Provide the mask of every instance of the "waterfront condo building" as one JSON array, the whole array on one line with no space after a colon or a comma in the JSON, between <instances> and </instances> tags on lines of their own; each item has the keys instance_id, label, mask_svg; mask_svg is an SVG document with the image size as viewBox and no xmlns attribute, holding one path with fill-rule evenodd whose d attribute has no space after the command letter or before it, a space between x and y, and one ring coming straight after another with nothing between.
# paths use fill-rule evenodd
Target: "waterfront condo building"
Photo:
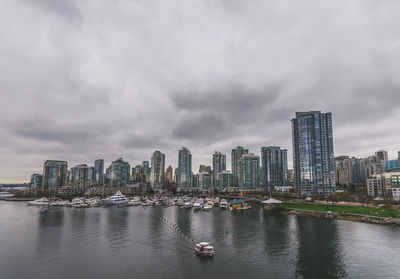
<instances>
[{"instance_id":1,"label":"waterfront condo building","mask_svg":"<svg viewBox=\"0 0 400 279\"><path fill-rule=\"evenodd\" d=\"M326 196L335 191L336 187L333 142L332 121L332 117L331 113L322 113L319 111L312 111L308 112L296 112L296 118L291 120L292 124L293 163L296 191L302 195L322 195Z\"/></svg>"},{"instance_id":2,"label":"waterfront condo building","mask_svg":"<svg viewBox=\"0 0 400 279\"><path fill-rule=\"evenodd\" d=\"M43 185L43 175L35 173L31 175L30 181L31 189L42 189Z\"/></svg>"},{"instance_id":3,"label":"waterfront condo building","mask_svg":"<svg viewBox=\"0 0 400 279\"><path fill-rule=\"evenodd\" d=\"M199 188L199 174L192 174L191 179L191 186L192 190L198 190Z\"/></svg>"},{"instance_id":4,"label":"waterfront condo building","mask_svg":"<svg viewBox=\"0 0 400 279\"><path fill-rule=\"evenodd\" d=\"M119 187L128 185L130 182L130 163L126 162L122 160L124 159L120 158L114 161L113 161L109 168L109 173L110 185L113 186Z\"/></svg>"},{"instance_id":5,"label":"waterfront condo building","mask_svg":"<svg viewBox=\"0 0 400 279\"><path fill-rule=\"evenodd\" d=\"M46 190L55 190L67 184L68 166L67 162L65 161L51 160L46 160L44 164L43 175L43 188Z\"/></svg>"},{"instance_id":6,"label":"waterfront condo building","mask_svg":"<svg viewBox=\"0 0 400 279\"><path fill-rule=\"evenodd\" d=\"M287 178L287 150L285 149L281 150L280 147L274 146L268 147L261 147L261 158L262 168L261 166L262 185L265 191L274 191L274 186L287 186L288 183Z\"/></svg>"},{"instance_id":7,"label":"waterfront condo building","mask_svg":"<svg viewBox=\"0 0 400 279\"><path fill-rule=\"evenodd\" d=\"M148 183L152 182L151 181L151 169L149 161L142 161L142 164L145 177L145 181Z\"/></svg>"},{"instance_id":8,"label":"waterfront condo building","mask_svg":"<svg viewBox=\"0 0 400 279\"><path fill-rule=\"evenodd\" d=\"M104 159L96 159L94 163L94 179L97 185L100 185L104 184Z\"/></svg>"},{"instance_id":9,"label":"waterfront condo building","mask_svg":"<svg viewBox=\"0 0 400 279\"><path fill-rule=\"evenodd\" d=\"M234 187L238 187L240 183L240 177L241 173L240 168L240 161L243 154L248 154L249 152L249 150L242 147L243 146L238 146L234 149L232 149L231 154L231 170L233 174L233 185Z\"/></svg>"},{"instance_id":10,"label":"waterfront condo building","mask_svg":"<svg viewBox=\"0 0 400 279\"><path fill-rule=\"evenodd\" d=\"M339 157L335 157L335 165L336 183L339 185L343 187L349 187L352 183L353 179L352 178L352 166L351 159L347 156L337 156Z\"/></svg>"},{"instance_id":11,"label":"waterfront condo building","mask_svg":"<svg viewBox=\"0 0 400 279\"><path fill-rule=\"evenodd\" d=\"M169 165L166 170L166 176L165 178L167 183L170 184L174 181L173 176L174 176L173 173L173 169L171 165Z\"/></svg>"},{"instance_id":12,"label":"waterfront condo building","mask_svg":"<svg viewBox=\"0 0 400 279\"><path fill-rule=\"evenodd\" d=\"M260 182L260 157L252 152L248 154L243 154L239 162L240 175L239 180L240 180L239 185L239 189L243 191L255 191L259 190Z\"/></svg>"},{"instance_id":13,"label":"waterfront condo building","mask_svg":"<svg viewBox=\"0 0 400 279\"><path fill-rule=\"evenodd\" d=\"M213 155L213 170L212 168L213 174L212 181L213 181L212 185L213 189L221 190L219 186L218 179L218 174L226 170L226 155L222 154L221 152L215 151L215 152Z\"/></svg>"},{"instance_id":14,"label":"waterfront condo building","mask_svg":"<svg viewBox=\"0 0 400 279\"><path fill-rule=\"evenodd\" d=\"M191 188L192 163L192 156L188 148L184 147L182 147L178 154L178 188L183 189L187 189Z\"/></svg>"},{"instance_id":15,"label":"waterfront condo building","mask_svg":"<svg viewBox=\"0 0 400 279\"><path fill-rule=\"evenodd\" d=\"M365 180L365 159L361 158L352 157L350 160L351 166L351 174L352 184L357 185L365 185L366 181Z\"/></svg>"},{"instance_id":16,"label":"waterfront condo building","mask_svg":"<svg viewBox=\"0 0 400 279\"><path fill-rule=\"evenodd\" d=\"M151 185L153 189L154 192L160 193L164 187L165 174L164 169L165 171L165 154L164 154L159 151L155 151L152 156L151 161Z\"/></svg>"},{"instance_id":17,"label":"waterfront condo building","mask_svg":"<svg viewBox=\"0 0 400 279\"><path fill-rule=\"evenodd\" d=\"M232 187L233 183L233 174L229 171L226 170L219 173L218 174L218 180L219 190L222 191L229 187Z\"/></svg>"},{"instance_id":18,"label":"waterfront condo building","mask_svg":"<svg viewBox=\"0 0 400 279\"><path fill-rule=\"evenodd\" d=\"M202 172L200 173L199 174L199 188L201 191L211 193L212 191L212 178L211 180L212 175L210 173L206 172Z\"/></svg>"}]
</instances>

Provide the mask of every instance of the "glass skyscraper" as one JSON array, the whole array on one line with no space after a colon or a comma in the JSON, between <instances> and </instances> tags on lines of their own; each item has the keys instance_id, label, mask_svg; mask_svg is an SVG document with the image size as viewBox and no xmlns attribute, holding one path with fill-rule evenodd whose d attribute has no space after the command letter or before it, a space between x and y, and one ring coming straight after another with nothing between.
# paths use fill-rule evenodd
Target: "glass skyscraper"
<instances>
[{"instance_id":1,"label":"glass skyscraper","mask_svg":"<svg viewBox=\"0 0 400 279\"><path fill-rule=\"evenodd\" d=\"M273 191L275 186L287 186L288 183L287 178L287 150L285 149L281 150L280 147L274 146L268 147L261 147L262 179L262 184L265 191Z\"/></svg>"},{"instance_id":2,"label":"glass skyscraper","mask_svg":"<svg viewBox=\"0 0 400 279\"><path fill-rule=\"evenodd\" d=\"M43 177L43 188L46 190L55 190L65 185L66 185L67 181L68 170L68 166L66 161L48 160L46 160L44 164Z\"/></svg>"},{"instance_id":3,"label":"glass skyscraper","mask_svg":"<svg viewBox=\"0 0 400 279\"><path fill-rule=\"evenodd\" d=\"M240 164L240 160L243 154L248 154L250 150L246 149L245 149L241 146L237 146L236 149L232 149L231 156L231 168L233 175L233 186L238 187L240 183Z\"/></svg>"},{"instance_id":4,"label":"glass skyscraper","mask_svg":"<svg viewBox=\"0 0 400 279\"><path fill-rule=\"evenodd\" d=\"M42 189L43 185L43 175L35 173L31 175L30 184L32 189Z\"/></svg>"},{"instance_id":5,"label":"glass skyscraper","mask_svg":"<svg viewBox=\"0 0 400 279\"><path fill-rule=\"evenodd\" d=\"M152 156L151 161L151 185L153 189L153 191L159 193L160 191L161 193L164 186L165 174L164 169L165 171L165 155L159 151L155 151Z\"/></svg>"},{"instance_id":6,"label":"glass skyscraper","mask_svg":"<svg viewBox=\"0 0 400 279\"><path fill-rule=\"evenodd\" d=\"M215 153L213 155L213 179L212 177L213 182L212 185L213 189L221 190L218 183L218 174L226 170L226 155L222 154L221 152L215 151Z\"/></svg>"},{"instance_id":7,"label":"glass skyscraper","mask_svg":"<svg viewBox=\"0 0 400 279\"><path fill-rule=\"evenodd\" d=\"M302 195L322 195L326 196L335 191L336 187L335 176L334 153L333 144L332 117L331 113L322 113L319 111L312 111L308 112L296 112L296 118L291 120L292 124L293 161L296 191Z\"/></svg>"},{"instance_id":8,"label":"glass skyscraper","mask_svg":"<svg viewBox=\"0 0 400 279\"><path fill-rule=\"evenodd\" d=\"M247 154L243 154L240 159L239 164L240 174L240 178L239 189L245 191L254 191L259 190L260 182L260 157L252 153Z\"/></svg>"},{"instance_id":9,"label":"glass skyscraper","mask_svg":"<svg viewBox=\"0 0 400 279\"><path fill-rule=\"evenodd\" d=\"M96 159L94 163L94 179L97 185L100 185L104 184L104 159Z\"/></svg>"},{"instance_id":10,"label":"glass skyscraper","mask_svg":"<svg viewBox=\"0 0 400 279\"><path fill-rule=\"evenodd\" d=\"M179 150L178 159L178 188L183 189L187 189L191 187L192 165L192 156L188 148L184 147L181 147L183 148Z\"/></svg>"},{"instance_id":11,"label":"glass skyscraper","mask_svg":"<svg viewBox=\"0 0 400 279\"><path fill-rule=\"evenodd\" d=\"M128 185L130 182L130 163L126 162L122 160L124 159L120 158L112 162L109 173L110 177L110 185L113 186L119 187Z\"/></svg>"}]
</instances>

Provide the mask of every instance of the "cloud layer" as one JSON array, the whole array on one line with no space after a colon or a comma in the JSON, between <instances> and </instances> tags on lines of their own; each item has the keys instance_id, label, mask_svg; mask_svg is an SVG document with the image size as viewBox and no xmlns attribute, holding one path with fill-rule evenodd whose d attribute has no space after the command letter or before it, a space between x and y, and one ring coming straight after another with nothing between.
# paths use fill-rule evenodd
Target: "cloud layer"
<instances>
[{"instance_id":1,"label":"cloud layer","mask_svg":"<svg viewBox=\"0 0 400 279\"><path fill-rule=\"evenodd\" d=\"M399 1L272 1L192 0L94 1L2 0L0 15L0 182L26 181L32 172L40 172L45 159L66 159L70 166L80 163L92 163L98 157L110 162L121 155L133 165L149 159L154 149L166 153L167 164L177 165L177 150L183 145L192 150L195 172L200 164L211 164L213 151L218 150L230 155L230 149L240 144L259 154L261 146L278 145L291 150L290 120L297 111L319 110L333 112L335 155L347 154L364 157L383 147L392 158L400 147L400 78Z\"/></svg>"}]
</instances>

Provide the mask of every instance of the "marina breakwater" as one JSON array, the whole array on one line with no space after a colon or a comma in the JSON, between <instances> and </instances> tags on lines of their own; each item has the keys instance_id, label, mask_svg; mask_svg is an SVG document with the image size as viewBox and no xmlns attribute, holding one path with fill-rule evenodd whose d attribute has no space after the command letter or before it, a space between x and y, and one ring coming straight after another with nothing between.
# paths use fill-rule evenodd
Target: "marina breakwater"
<instances>
[{"instance_id":1,"label":"marina breakwater","mask_svg":"<svg viewBox=\"0 0 400 279\"><path fill-rule=\"evenodd\" d=\"M321 211L314 210L294 209L285 209L281 211L282 213L293 214L307 215L312 216L326 218L330 218L344 220L352 221L363 222L374 224L382 224L389 225L400 226L400 219L396 218L381 217L349 213L338 212L334 212L329 213Z\"/></svg>"}]
</instances>

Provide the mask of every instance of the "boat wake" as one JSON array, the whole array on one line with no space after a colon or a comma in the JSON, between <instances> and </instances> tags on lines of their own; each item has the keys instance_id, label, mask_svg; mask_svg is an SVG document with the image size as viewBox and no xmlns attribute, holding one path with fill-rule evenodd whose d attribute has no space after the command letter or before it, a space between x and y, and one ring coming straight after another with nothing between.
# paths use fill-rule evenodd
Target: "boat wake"
<instances>
[{"instance_id":1,"label":"boat wake","mask_svg":"<svg viewBox=\"0 0 400 279\"><path fill-rule=\"evenodd\" d=\"M176 234L180 239L187 241L190 241L191 243L195 243L195 240L189 235L181 231L179 224L175 223L170 223L166 218L161 216L160 219L160 221L166 229L171 229L175 235Z\"/></svg>"}]
</instances>

